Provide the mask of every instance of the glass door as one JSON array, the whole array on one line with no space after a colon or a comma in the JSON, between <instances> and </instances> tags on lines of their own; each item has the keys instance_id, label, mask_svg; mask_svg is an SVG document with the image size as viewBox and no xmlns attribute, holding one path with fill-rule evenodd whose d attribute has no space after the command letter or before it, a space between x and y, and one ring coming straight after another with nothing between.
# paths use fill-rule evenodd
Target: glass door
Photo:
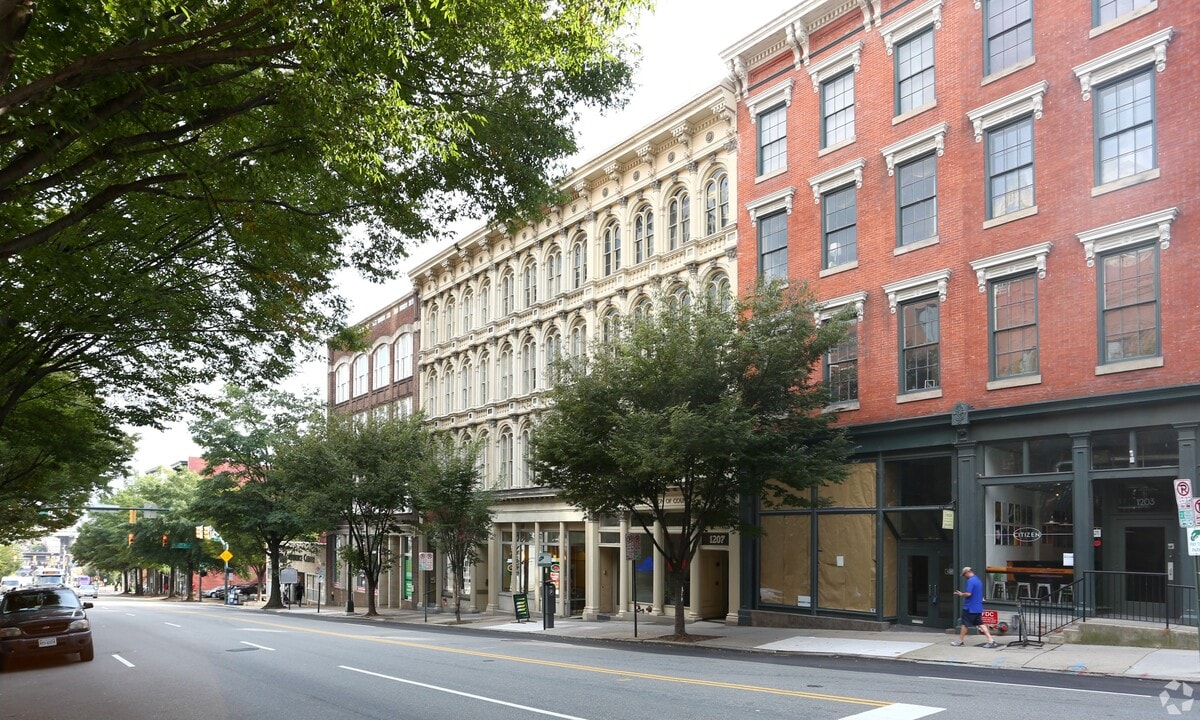
<instances>
[{"instance_id":1,"label":"glass door","mask_svg":"<svg viewBox=\"0 0 1200 720\"><path fill-rule=\"evenodd\" d=\"M952 549L949 543L901 548L899 555L900 562L898 620L901 624L921 625L938 628L952 627L955 615L954 588L955 576L952 560Z\"/></svg>"}]
</instances>

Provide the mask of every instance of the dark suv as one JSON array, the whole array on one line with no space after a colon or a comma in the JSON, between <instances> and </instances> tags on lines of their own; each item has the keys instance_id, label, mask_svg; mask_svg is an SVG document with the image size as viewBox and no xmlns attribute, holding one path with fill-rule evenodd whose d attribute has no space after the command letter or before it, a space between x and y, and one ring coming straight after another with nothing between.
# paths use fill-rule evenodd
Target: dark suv
<instances>
[{"instance_id":1,"label":"dark suv","mask_svg":"<svg viewBox=\"0 0 1200 720\"><path fill-rule=\"evenodd\" d=\"M95 657L91 629L85 610L94 607L91 602L82 602L72 589L63 586L16 590L6 593L0 601L0 670L17 658L79 653L80 661L91 661Z\"/></svg>"}]
</instances>

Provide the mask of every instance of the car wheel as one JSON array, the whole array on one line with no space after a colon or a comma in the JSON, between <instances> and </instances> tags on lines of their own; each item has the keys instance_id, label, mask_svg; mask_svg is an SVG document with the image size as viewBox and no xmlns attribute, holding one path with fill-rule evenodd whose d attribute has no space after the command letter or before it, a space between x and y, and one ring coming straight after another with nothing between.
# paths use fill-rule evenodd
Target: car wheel
<instances>
[{"instance_id":1,"label":"car wheel","mask_svg":"<svg viewBox=\"0 0 1200 720\"><path fill-rule=\"evenodd\" d=\"M94 646L91 643L79 652L80 660L82 662L91 662L94 658Z\"/></svg>"}]
</instances>

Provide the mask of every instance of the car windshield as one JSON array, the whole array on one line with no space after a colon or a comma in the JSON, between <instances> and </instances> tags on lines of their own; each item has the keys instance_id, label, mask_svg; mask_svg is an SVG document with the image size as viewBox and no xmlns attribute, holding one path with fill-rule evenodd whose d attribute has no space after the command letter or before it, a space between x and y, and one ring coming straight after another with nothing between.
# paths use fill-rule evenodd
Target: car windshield
<instances>
[{"instance_id":1,"label":"car windshield","mask_svg":"<svg viewBox=\"0 0 1200 720\"><path fill-rule=\"evenodd\" d=\"M0 613L6 614L58 607L73 608L78 608L80 605L77 597L73 592L65 590L48 590L44 592L11 594L6 595L3 602L0 606Z\"/></svg>"}]
</instances>

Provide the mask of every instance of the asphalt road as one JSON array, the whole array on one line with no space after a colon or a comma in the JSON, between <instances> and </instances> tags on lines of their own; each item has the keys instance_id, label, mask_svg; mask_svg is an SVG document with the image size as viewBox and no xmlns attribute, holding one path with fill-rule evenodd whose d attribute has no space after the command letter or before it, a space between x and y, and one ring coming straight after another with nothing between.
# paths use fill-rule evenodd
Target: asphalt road
<instances>
[{"instance_id":1,"label":"asphalt road","mask_svg":"<svg viewBox=\"0 0 1200 720\"><path fill-rule=\"evenodd\" d=\"M789 718L895 720L914 718L1052 718L1056 720L1169 717L1158 686L1115 678L1070 678L1070 688L1061 687L1066 676L894 662L760 656L715 652L663 651L621 644L550 642L498 633L380 624L364 621L250 612L220 606L102 597L91 612L97 656L91 664L59 659L17 667L0 674L0 718L16 720L193 720L340 720L344 718L403 720L560 718L574 720Z\"/></svg>"}]
</instances>

